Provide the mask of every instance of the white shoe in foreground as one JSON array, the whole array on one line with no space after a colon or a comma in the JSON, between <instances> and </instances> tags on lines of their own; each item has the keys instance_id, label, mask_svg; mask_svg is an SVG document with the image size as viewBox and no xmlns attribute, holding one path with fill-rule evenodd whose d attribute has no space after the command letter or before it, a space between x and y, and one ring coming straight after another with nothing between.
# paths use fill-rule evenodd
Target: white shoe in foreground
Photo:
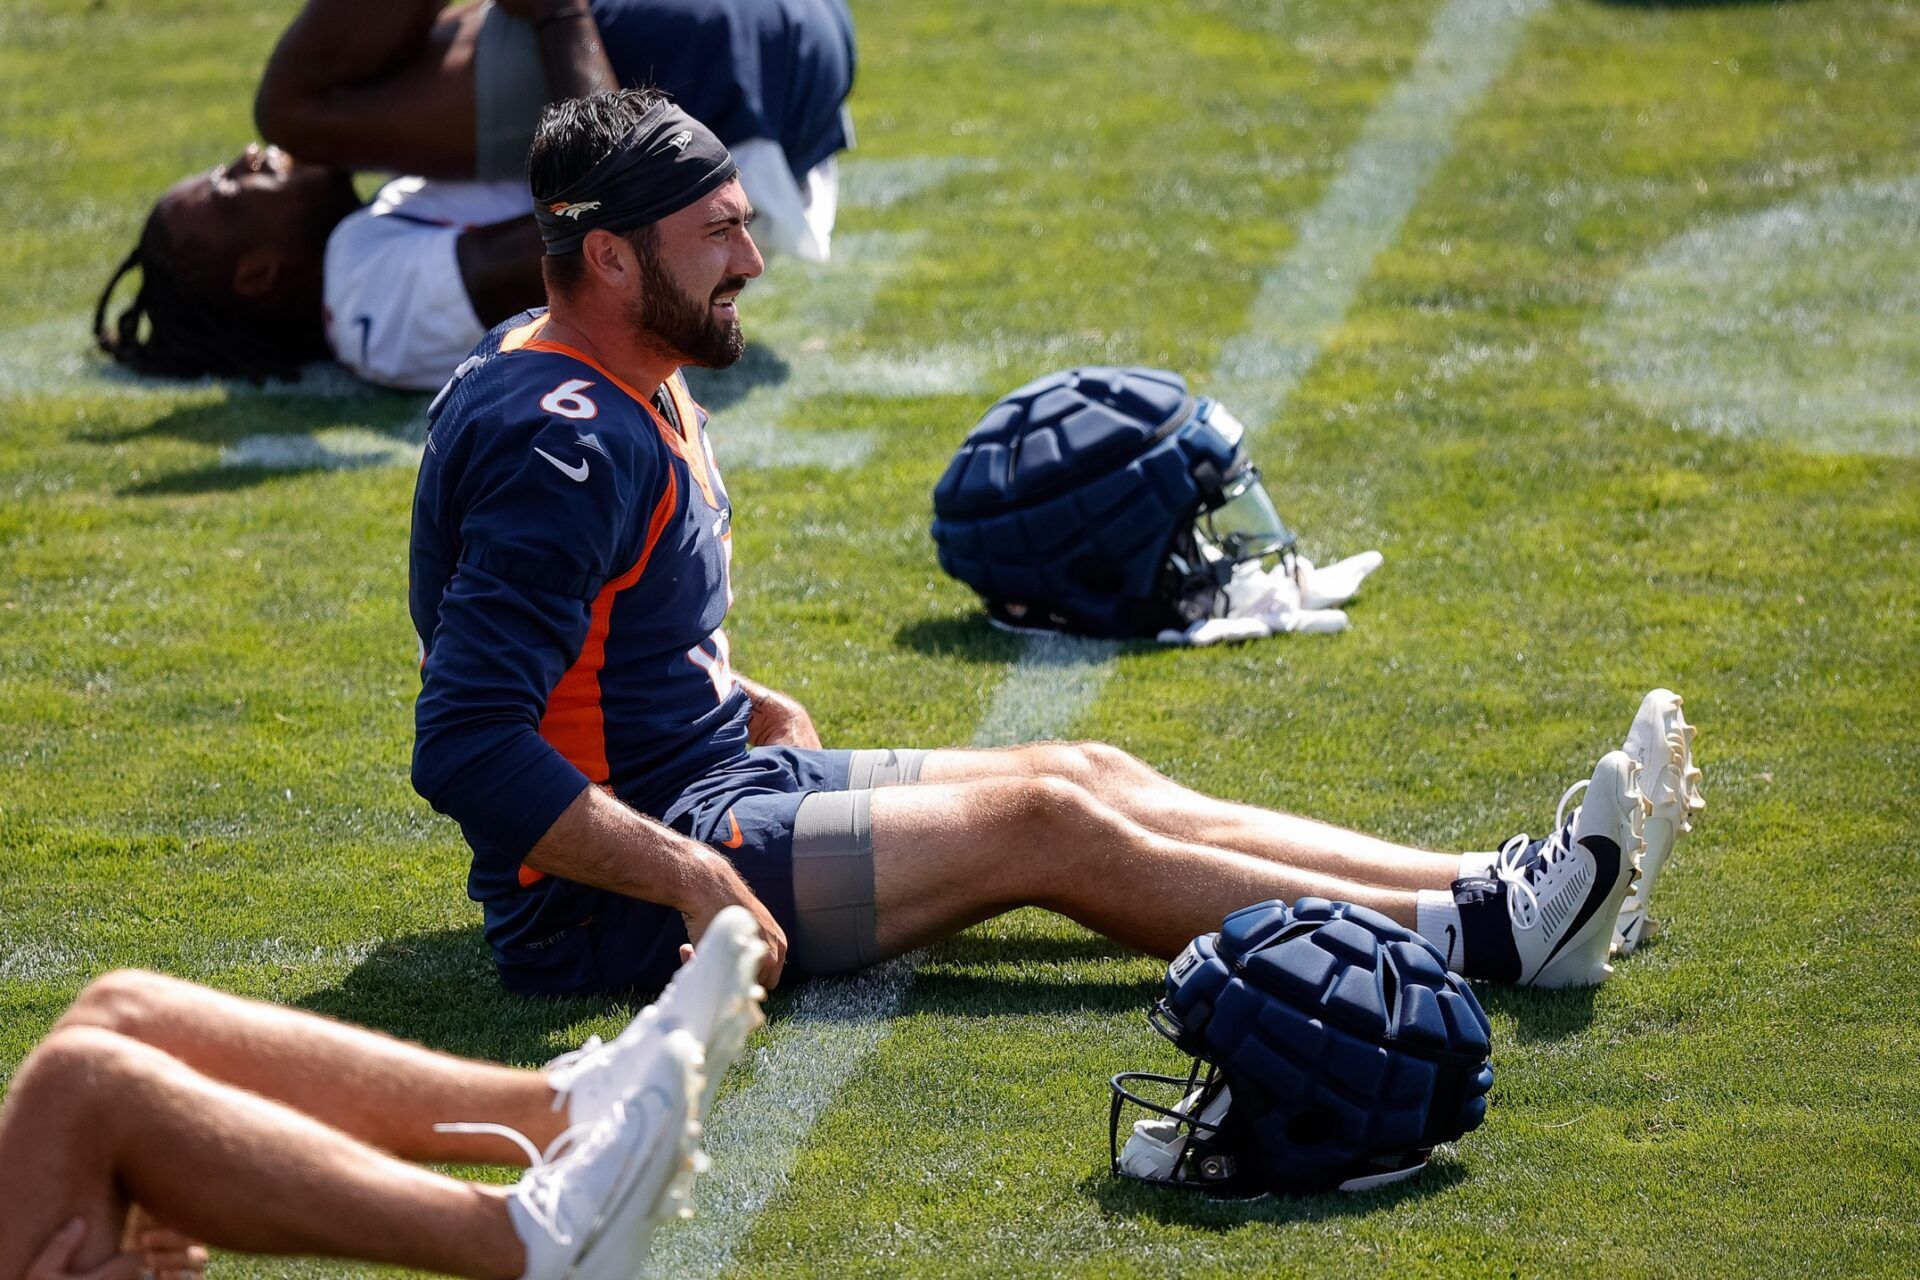
<instances>
[{"instance_id":1,"label":"white shoe in foreground","mask_svg":"<svg viewBox=\"0 0 1920 1280\"><path fill-rule=\"evenodd\" d=\"M1658 926L1647 913L1658 877L1679 838L1691 830L1691 815L1704 809L1705 803L1700 791L1701 770L1693 764L1691 748L1697 730L1683 717L1681 696L1667 689L1655 689L1644 697L1622 749L1643 768L1639 788L1651 807L1645 825L1645 847L1637 863L1641 876L1620 909L1613 946L1615 955L1631 955L1643 941L1656 935Z\"/></svg>"},{"instance_id":2,"label":"white shoe in foreground","mask_svg":"<svg viewBox=\"0 0 1920 1280\"><path fill-rule=\"evenodd\" d=\"M689 962L678 971L658 1000L640 1012L613 1041L603 1043L596 1037L546 1065L549 1083L556 1092L556 1107L564 1100L572 1123L593 1123L624 1097L633 1077L632 1064L656 1039L677 1028L690 1034L702 1048L706 1081L695 1112L703 1120L722 1077L741 1052L749 1033L764 1021L759 1004L766 994L755 979L766 948L751 914L741 907L729 907L716 915Z\"/></svg>"},{"instance_id":3,"label":"white shoe in foreground","mask_svg":"<svg viewBox=\"0 0 1920 1280\"><path fill-rule=\"evenodd\" d=\"M684 1216L692 1177L705 1168L706 1158L697 1146L701 1130L695 1110L703 1083L700 1045L684 1031L675 1031L654 1039L646 1063L632 1063L640 1073L629 1095L594 1124L571 1126L543 1155L522 1136L499 1125L438 1125L445 1131L497 1133L521 1144L532 1165L509 1193L509 1216L526 1252L525 1280L629 1280L643 1271L654 1226L670 1217Z\"/></svg>"},{"instance_id":4,"label":"white shoe in foreground","mask_svg":"<svg viewBox=\"0 0 1920 1280\"><path fill-rule=\"evenodd\" d=\"M1499 850L1491 870L1504 898L1514 953L1515 982L1549 988L1598 984L1612 973L1607 961L1619 908L1635 875L1634 860L1642 845L1646 802L1638 790L1639 766L1618 750L1601 758L1589 782L1570 787L1560 801L1554 834L1538 842L1518 835ZM1565 807L1585 787L1582 804L1568 818Z\"/></svg>"}]
</instances>

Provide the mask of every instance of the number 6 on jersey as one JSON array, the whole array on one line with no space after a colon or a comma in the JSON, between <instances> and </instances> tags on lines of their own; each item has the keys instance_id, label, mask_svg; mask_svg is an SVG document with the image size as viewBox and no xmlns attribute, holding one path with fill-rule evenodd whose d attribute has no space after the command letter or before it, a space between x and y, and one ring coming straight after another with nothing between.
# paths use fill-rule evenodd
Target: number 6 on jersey
<instances>
[{"instance_id":1,"label":"number 6 on jersey","mask_svg":"<svg viewBox=\"0 0 1920 1280\"><path fill-rule=\"evenodd\" d=\"M598 415L598 407L595 402L581 393L594 383L581 379L569 379L546 394L539 403L541 409L551 414L575 420L592 419Z\"/></svg>"}]
</instances>

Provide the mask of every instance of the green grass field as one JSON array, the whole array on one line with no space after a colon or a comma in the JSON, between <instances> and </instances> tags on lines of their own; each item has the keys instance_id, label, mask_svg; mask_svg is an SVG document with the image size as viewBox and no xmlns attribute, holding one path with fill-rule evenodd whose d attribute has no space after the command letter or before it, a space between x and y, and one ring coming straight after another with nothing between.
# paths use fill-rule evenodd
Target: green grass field
<instances>
[{"instance_id":1,"label":"green grass field","mask_svg":"<svg viewBox=\"0 0 1920 1280\"><path fill-rule=\"evenodd\" d=\"M1699 725L1709 808L1660 886L1663 935L1592 992L1487 992L1498 1076L1490 1120L1411 1184L1363 1196L1222 1207L1116 1183L1106 1175L1106 1076L1174 1062L1142 1015L1163 970L1036 911L985 926L920 958L898 1015L813 1128L787 1178L723 1259L739 1275L1910 1275L1920 1272L1920 855L1920 9L1908 0L1666 6L1561 0L1538 11L1259 444L1273 492L1315 558L1384 550L1348 633L1192 653L1133 648L1071 733L1114 741L1194 786L1441 848L1480 848L1548 823L1559 792L1620 738L1643 690L1670 684ZM315 465L343 453L404 461L418 398L141 385L106 374L87 352L86 315L159 189L244 142L256 72L292 4L0 0L0 775L0 1072L9 1073L91 975L135 964L365 1022L450 1049L532 1065L631 1012L608 1002L520 1003L492 985L456 829L417 801L406 779L416 670L403 590L411 469ZM843 238L848 262L818 273L776 262L743 304L759 385L707 384L736 511L734 650L740 668L805 698L833 744L966 743L1019 652L933 564L928 492L958 438L1001 389L1074 362L1163 364L1204 385L1377 107L1414 66L1441 2L866 3ZM339 1275L331 1265L218 1258L219 1275ZM798 997L779 992L762 1043L779 1044ZM729 466L729 413L758 420Z\"/></svg>"}]
</instances>

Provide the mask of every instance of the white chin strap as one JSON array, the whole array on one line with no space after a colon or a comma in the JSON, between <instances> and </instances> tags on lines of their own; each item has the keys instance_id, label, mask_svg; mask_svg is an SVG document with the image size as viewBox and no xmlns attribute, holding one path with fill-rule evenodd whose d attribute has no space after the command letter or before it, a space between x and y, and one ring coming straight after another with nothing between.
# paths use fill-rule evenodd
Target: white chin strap
<instances>
[{"instance_id":1,"label":"white chin strap","mask_svg":"<svg viewBox=\"0 0 1920 1280\"><path fill-rule=\"evenodd\" d=\"M1139 1178L1154 1180L1184 1178L1182 1159L1192 1133L1190 1122L1167 1117L1154 1116L1137 1121L1118 1159L1121 1172ZM1218 1125L1230 1107L1230 1090L1223 1087L1213 1101L1193 1119L1206 1126ZM1196 1090L1173 1107L1176 1112L1187 1115L1200 1098L1202 1090Z\"/></svg>"}]
</instances>

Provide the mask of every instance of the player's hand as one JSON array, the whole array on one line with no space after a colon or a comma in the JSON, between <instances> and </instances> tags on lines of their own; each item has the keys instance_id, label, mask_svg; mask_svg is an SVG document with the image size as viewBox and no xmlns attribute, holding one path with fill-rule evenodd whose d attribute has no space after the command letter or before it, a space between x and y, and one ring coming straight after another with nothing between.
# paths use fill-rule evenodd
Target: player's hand
<instances>
[{"instance_id":1,"label":"player's hand","mask_svg":"<svg viewBox=\"0 0 1920 1280\"><path fill-rule=\"evenodd\" d=\"M695 909L681 909L691 943L697 945L715 916L727 907L737 905L746 909L753 917L766 947L758 975L760 985L770 991L776 987L783 971L788 943L783 929L733 868L715 855L725 869L716 869L711 890ZM682 948L682 962L691 956L691 946Z\"/></svg>"},{"instance_id":2,"label":"player's hand","mask_svg":"<svg viewBox=\"0 0 1920 1280\"><path fill-rule=\"evenodd\" d=\"M135 1204L129 1212L122 1239L122 1249L137 1252L144 1261L143 1273L156 1280L202 1280L208 1260L208 1250L200 1243L161 1223L141 1206Z\"/></svg>"},{"instance_id":3,"label":"player's hand","mask_svg":"<svg viewBox=\"0 0 1920 1280\"><path fill-rule=\"evenodd\" d=\"M802 704L787 694L762 686L753 686L747 690L752 701L748 729L749 742L755 746L784 745L817 750L822 747L822 742L808 712Z\"/></svg>"},{"instance_id":4,"label":"player's hand","mask_svg":"<svg viewBox=\"0 0 1920 1280\"><path fill-rule=\"evenodd\" d=\"M135 1239L143 1265L144 1274L156 1280L203 1280L209 1256L204 1246L169 1228L153 1227L140 1232Z\"/></svg>"},{"instance_id":5,"label":"player's hand","mask_svg":"<svg viewBox=\"0 0 1920 1280\"><path fill-rule=\"evenodd\" d=\"M125 1252L114 1254L98 1265L84 1270L76 1267L75 1258L86 1237L87 1225L84 1219L76 1217L53 1234L26 1269L23 1280L138 1280L146 1266L141 1254Z\"/></svg>"}]
</instances>

